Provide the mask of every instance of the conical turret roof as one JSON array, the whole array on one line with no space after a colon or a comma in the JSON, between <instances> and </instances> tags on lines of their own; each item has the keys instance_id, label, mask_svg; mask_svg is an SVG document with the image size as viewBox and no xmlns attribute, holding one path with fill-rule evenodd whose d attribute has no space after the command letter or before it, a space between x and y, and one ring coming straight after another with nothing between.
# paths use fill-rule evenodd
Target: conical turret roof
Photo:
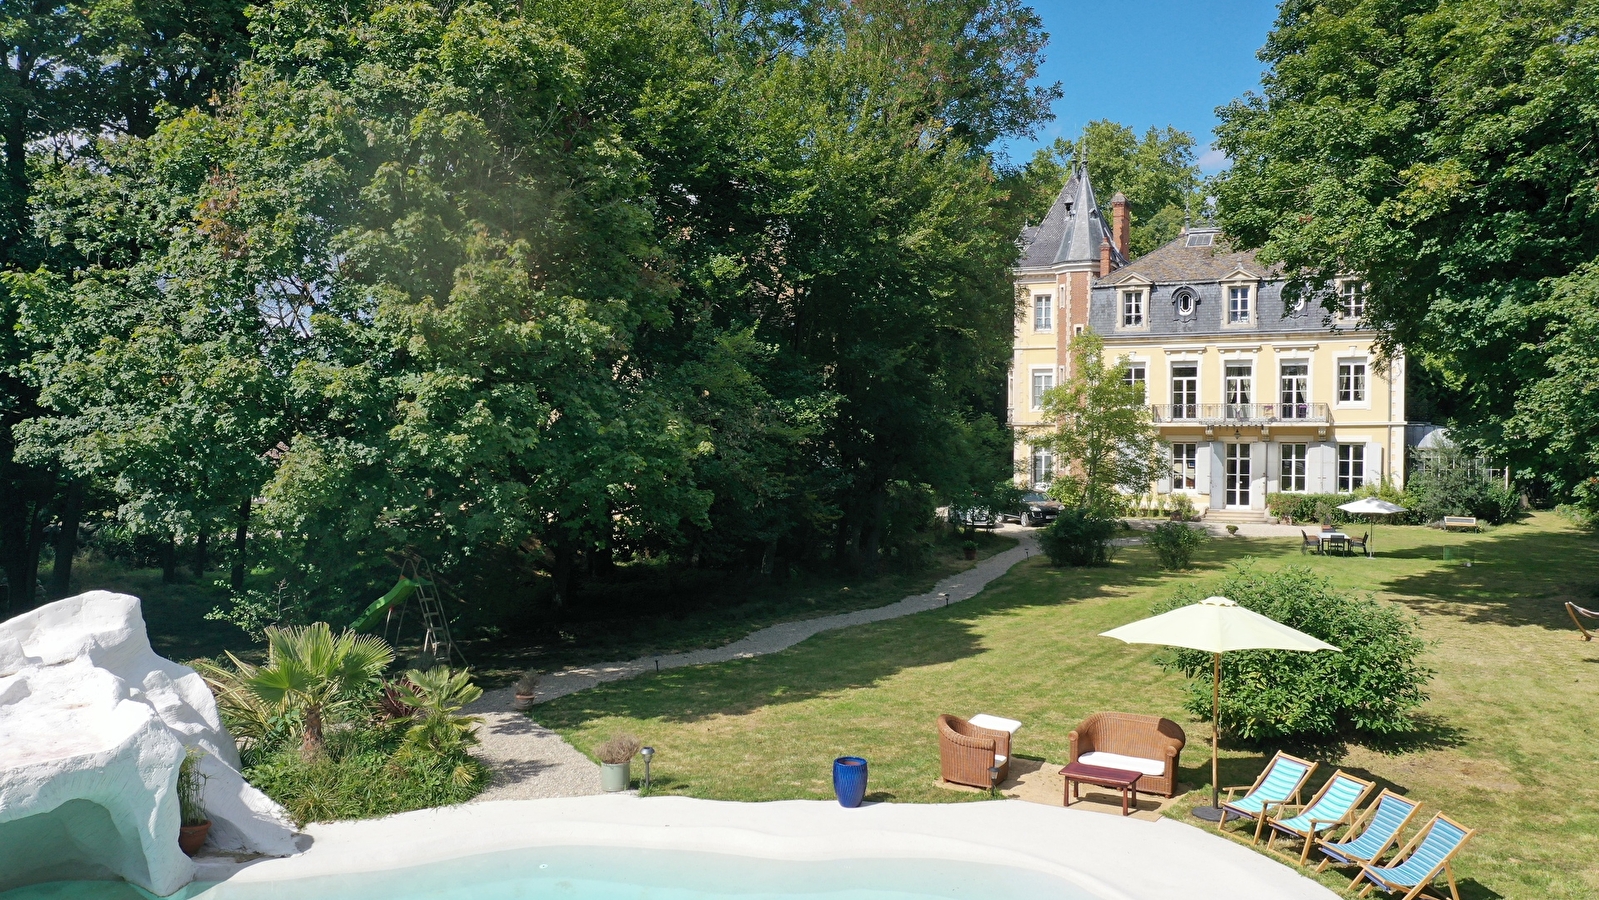
<instances>
[{"instance_id":1,"label":"conical turret roof","mask_svg":"<svg viewBox=\"0 0 1599 900\"><path fill-rule=\"evenodd\" d=\"M1111 240L1111 230L1101 213L1086 168L1079 164L1074 169L1041 223L1023 231L1023 253L1018 268L1046 268L1075 264L1099 264L1101 243ZM1129 261L1111 242L1112 264L1116 267L1126 265Z\"/></svg>"}]
</instances>

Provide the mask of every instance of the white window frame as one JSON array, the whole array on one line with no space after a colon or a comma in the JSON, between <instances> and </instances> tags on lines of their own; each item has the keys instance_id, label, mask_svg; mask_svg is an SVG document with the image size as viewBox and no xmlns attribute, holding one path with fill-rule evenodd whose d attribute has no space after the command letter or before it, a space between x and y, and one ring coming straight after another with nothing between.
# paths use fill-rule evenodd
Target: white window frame
<instances>
[{"instance_id":1,"label":"white window frame","mask_svg":"<svg viewBox=\"0 0 1599 900\"><path fill-rule=\"evenodd\" d=\"M1194 358L1179 358L1168 360L1167 394L1168 405L1173 411L1173 421L1198 421L1199 406L1202 402L1203 390L1202 367L1199 360ZM1185 367L1190 366L1194 367L1193 384L1194 389L1192 402L1179 404L1175 390L1175 369L1180 366ZM1181 419L1176 418L1175 412L1178 405L1194 407L1194 416Z\"/></svg>"},{"instance_id":2,"label":"white window frame","mask_svg":"<svg viewBox=\"0 0 1599 900\"><path fill-rule=\"evenodd\" d=\"M1053 332L1053 294L1038 294L1033 296L1033 331L1038 332Z\"/></svg>"},{"instance_id":3,"label":"white window frame","mask_svg":"<svg viewBox=\"0 0 1599 900\"><path fill-rule=\"evenodd\" d=\"M1188 492L1198 492L1198 442L1174 442L1170 445L1169 460L1169 475L1173 491Z\"/></svg>"},{"instance_id":4,"label":"white window frame","mask_svg":"<svg viewBox=\"0 0 1599 900\"><path fill-rule=\"evenodd\" d=\"M1304 493L1308 491L1309 480L1308 475L1308 442L1284 442L1279 445L1279 491L1287 493ZM1296 457L1289 457L1288 448L1299 448ZM1290 464L1297 464L1297 472L1290 472ZM1297 487L1293 485L1297 482Z\"/></svg>"},{"instance_id":5,"label":"white window frame","mask_svg":"<svg viewBox=\"0 0 1599 900\"><path fill-rule=\"evenodd\" d=\"M1334 397L1335 405L1340 408L1369 409L1371 402L1371 367L1369 357L1358 356L1356 357L1340 357L1336 362L1334 385ZM1359 366L1358 385L1360 389L1358 398L1345 399L1344 383L1346 367Z\"/></svg>"},{"instance_id":6,"label":"white window frame","mask_svg":"<svg viewBox=\"0 0 1599 900\"><path fill-rule=\"evenodd\" d=\"M1139 287L1118 289L1118 303L1117 322L1119 330L1147 330L1149 318L1148 301L1150 291L1145 285ZM1135 316L1137 321L1128 321Z\"/></svg>"},{"instance_id":7,"label":"white window frame","mask_svg":"<svg viewBox=\"0 0 1599 900\"><path fill-rule=\"evenodd\" d=\"M1351 322L1357 321L1363 318L1366 305L1366 284L1359 279L1338 279L1337 286L1338 293L1337 308L1337 318L1342 321ZM1345 303L1350 298L1358 298L1358 310L1354 304Z\"/></svg>"},{"instance_id":8,"label":"white window frame","mask_svg":"<svg viewBox=\"0 0 1599 900\"><path fill-rule=\"evenodd\" d=\"M1052 481L1055 472L1054 463L1054 457L1052 451L1042 448L1033 448L1029 456L1029 464L1030 486L1035 487L1046 485ZM1041 472L1049 477L1038 477Z\"/></svg>"},{"instance_id":9,"label":"white window frame","mask_svg":"<svg viewBox=\"0 0 1599 900\"><path fill-rule=\"evenodd\" d=\"M1041 411L1043 407L1042 402L1042 394L1055 387L1055 366L1035 366L1030 369L1029 388L1029 410L1034 411ZM1048 386L1042 391L1037 390L1037 383L1040 375L1048 379Z\"/></svg>"},{"instance_id":10,"label":"white window frame","mask_svg":"<svg viewBox=\"0 0 1599 900\"><path fill-rule=\"evenodd\" d=\"M1349 493L1367 484L1366 461L1365 457L1366 445L1363 441L1358 443L1338 443L1337 448L1337 464L1335 485L1338 493Z\"/></svg>"},{"instance_id":11,"label":"white window frame","mask_svg":"<svg viewBox=\"0 0 1599 900\"><path fill-rule=\"evenodd\" d=\"M1249 356L1231 359L1224 358L1221 362L1223 378L1222 399L1224 406L1228 408L1239 406L1253 406L1259 403L1256 387L1257 361ZM1241 383L1244 399L1236 401L1229 394L1229 389L1235 376L1229 374L1229 368L1246 368L1248 372Z\"/></svg>"},{"instance_id":12,"label":"white window frame","mask_svg":"<svg viewBox=\"0 0 1599 900\"><path fill-rule=\"evenodd\" d=\"M1225 324L1234 327L1251 326L1255 321L1255 286L1250 284L1230 283L1225 286ZM1242 292L1243 314L1240 318L1235 316L1235 300L1240 299L1234 295L1238 292Z\"/></svg>"},{"instance_id":13,"label":"white window frame","mask_svg":"<svg viewBox=\"0 0 1599 900\"><path fill-rule=\"evenodd\" d=\"M1147 362L1142 360L1127 359L1123 361L1124 368L1123 381L1129 385L1136 384L1142 388L1147 402L1148 386L1147 380L1148 366Z\"/></svg>"},{"instance_id":14,"label":"white window frame","mask_svg":"<svg viewBox=\"0 0 1599 900\"><path fill-rule=\"evenodd\" d=\"M1283 369L1288 366L1303 366L1305 370L1305 387L1304 396L1305 412L1307 417L1312 413L1310 408L1314 403L1314 383L1312 358L1304 356L1280 356L1277 361L1277 381L1274 402L1278 404L1279 414L1282 418L1301 418L1289 414L1288 407L1292 405L1284 399L1283 384L1285 377Z\"/></svg>"}]
</instances>

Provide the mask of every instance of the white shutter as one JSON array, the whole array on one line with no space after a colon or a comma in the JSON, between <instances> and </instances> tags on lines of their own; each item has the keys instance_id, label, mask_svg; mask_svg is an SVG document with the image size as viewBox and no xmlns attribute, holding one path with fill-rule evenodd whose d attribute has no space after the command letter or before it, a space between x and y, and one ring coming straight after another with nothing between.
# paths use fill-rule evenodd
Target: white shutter
<instances>
[{"instance_id":1,"label":"white shutter","mask_svg":"<svg viewBox=\"0 0 1599 900\"><path fill-rule=\"evenodd\" d=\"M1267 444L1258 440L1250 445L1250 461L1251 467L1250 490L1250 509L1264 509L1267 480Z\"/></svg>"},{"instance_id":2,"label":"white shutter","mask_svg":"<svg viewBox=\"0 0 1599 900\"><path fill-rule=\"evenodd\" d=\"M1310 490L1315 493L1334 493L1337 489L1337 444L1333 440L1310 445L1307 451L1311 458L1307 465L1313 480Z\"/></svg>"},{"instance_id":3,"label":"white shutter","mask_svg":"<svg viewBox=\"0 0 1599 900\"><path fill-rule=\"evenodd\" d=\"M1209 491L1211 508L1222 509L1225 505L1225 446L1223 442L1215 441L1208 444L1201 458L1209 462Z\"/></svg>"},{"instance_id":4,"label":"white shutter","mask_svg":"<svg viewBox=\"0 0 1599 900\"><path fill-rule=\"evenodd\" d=\"M1383 473L1383 447L1381 443L1374 441L1367 441L1365 451L1365 473L1364 484L1380 484Z\"/></svg>"}]
</instances>

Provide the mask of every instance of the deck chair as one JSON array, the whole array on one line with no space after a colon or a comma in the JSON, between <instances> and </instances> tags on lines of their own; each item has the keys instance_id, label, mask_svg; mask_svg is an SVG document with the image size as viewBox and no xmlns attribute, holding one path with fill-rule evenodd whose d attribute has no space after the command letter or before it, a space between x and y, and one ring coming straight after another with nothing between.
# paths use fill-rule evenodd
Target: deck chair
<instances>
[{"instance_id":1,"label":"deck chair","mask_svg":"<svg viewBox=\"0 0 1599 900\"><path fill-rule=\"evenodd\" d=\"M1585 609L1567 601L1565 607L1569 616L1581 633L1583 641L1592 641L1592 636L1579 617L1580 616L1591 619L1599 620L1599 612Z\"/></svg>"},{"instance_id":2,"label":"deck chair","mask_svg":"<svg viewBox=\"0 0 1599 900\"><path fill-rule=\"evenodd\" d=\"M1369 532L1363 534L1358 538L1351 537L1348 542L1348 549L1352 552L1357 550L1363 554L1368 553L1367 544L1369 537Z\"/></svg>"},{"instance_id":3,"label":"deck chair","mask_svg":"<svg viewBox=\"0 0 1599 900\"><path fill-rule=\"evenodd\" d=\"M1303 785L1317 767L1316 763L1300 759L1279 751L1253 784L1226 788L1227 799L1222 802L1222 812L1217 825L1220 830L1230 814L1235 818L1257 820L1255 839L1258 843L1263 817L1271 812L1272 807L1299 800ZM1233 794L1241 789L1247 793L1234 801Z\"/></svg>"},{"instance_id":4,"label":"deck chair","mask_svg":"<svg viewBox=\"0 0 1599 900\"><path fill-rule=\"evenodd\" d=\"M1364 898L1375 888L1390 894L1401 894L1402 900L1411 900L1418 897L1442 898L1428 889L1440 872L1446 876L1451 900L1460 900L1450 863L1451 859L1476 832L1457 823L1439 813L1395 856L1394 861L1385 866L1363 865L1355 882L1368 881L1358 896Z\"/></svg>"},{"instance_id":5,"label":"deck chair","mask_svg":"<svg viewBox=\"0 0 1599 900\"><path fill-rule=\"evenodd\" d=\"M1316 839L1317 848L1324 857L1314 870L1319 873L1333 863L1362 866L1377 861L1391 848L1398 845L1404 829L1420 810L1420 804L1384 788L1377 798L1354 822L1341 839L1335 841L1330 836ZM1358 875L1350 887L1359 881Z\"/></svg>"},{"instance_id":6,"label":"deck chair","mask_svg":"<svg viewBox=\"0 0 1599 900\"><path fill-rule=\"evenodd\" d=\"M1308 804L1302 806L1286 805L1265 819L1271 830L1268 835L1267 849L1272 850L1275 839L1280 834L1299 838L1303 842L1298 864L1305 866L1316 837L1321 833L1352 822L1359 805L1375 786L1373 782L1355 777L1339 770L1325 783Z\"/></svg>"}]
</instances>

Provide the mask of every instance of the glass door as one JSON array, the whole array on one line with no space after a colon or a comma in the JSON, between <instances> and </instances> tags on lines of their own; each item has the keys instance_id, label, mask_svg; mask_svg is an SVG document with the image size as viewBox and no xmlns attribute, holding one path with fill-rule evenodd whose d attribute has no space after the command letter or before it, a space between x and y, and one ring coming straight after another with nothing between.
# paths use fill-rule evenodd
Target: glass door
<instances>
[{"instance_id":1,"label":"glass door","mask_svg":"<svg viewBox=\"0 0 1599 900\"><path fill-rule=\"evenodd\" d=\"M1308 363L1283 363L1281 367L1281 400L1282 408L1281 417L1285 419L1307 419L1309 412Z\"/></svg>"},{"instance_id":2,"label":"glass door","mask_svg":"<svg viewBox=\"0 0 1599 900\"><path fill-rule=\"evenodd\" d=\"M1197 387L1198 375L1198 365L1190 363L1172 365L1171 374L1171 396L1172 410L1171 419L1197 419L1198 392Z\"/></svg>"},{"instance_id":3,"label":"glass door","mask_svg":"<svg viewBox=\"0 0 1599 900\"><path fill-rule=\"evenodd\" d=\"M1251 477L1250 444L1244 443L1226 444L1225 453L1225 505L1229 508L1250 508L1250 483Z\"/></svg>"},{"instance_id":4,"label":"glass door","mask_svg":"<svg viewBox=\"0 0 1599 900\"><path fill-rule=\"evenodd\" d=\"M1249 419L1254 417L1250 414L1250 405L1252 401L1252 365L1246 364L1229 364L1225 365L1224 396L1227 406L1226 419Z\"/></svg>"}]
</instances>

